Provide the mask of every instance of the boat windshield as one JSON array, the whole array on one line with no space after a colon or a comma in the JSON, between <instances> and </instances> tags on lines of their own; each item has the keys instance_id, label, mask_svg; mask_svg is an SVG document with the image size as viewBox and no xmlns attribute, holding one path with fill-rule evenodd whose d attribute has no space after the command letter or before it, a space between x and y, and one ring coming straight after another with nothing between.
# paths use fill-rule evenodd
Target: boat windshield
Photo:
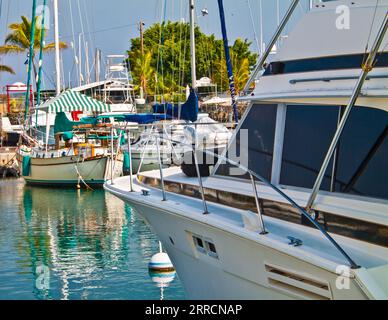
<instances>
[{"instance_id":1,"label":"boat windshield","mask_svg":"<svg viewBox=\"0 0 388 320\"><path fill-rule=\"evenodd\" d=\"M333 192L345 193L374 198L388 199L388 112L378 109L362 107L355 107L350 116L335 154L327 171L322 184L321 190ZM336 129L344 107L328 106L317 106L289 105L287 107L284 131L284 139L280 169L280 184L282 185L312 189ZM250 108L240 129L234 138L228 150L227 156L232 160L240 163L269 180L274 181L272 176L274 143L277 105L256 104ZM217 175L230 175L242 179L248 179L249 175L226 164L221 163L216 171Z\"/></svg>"}]
</instances>

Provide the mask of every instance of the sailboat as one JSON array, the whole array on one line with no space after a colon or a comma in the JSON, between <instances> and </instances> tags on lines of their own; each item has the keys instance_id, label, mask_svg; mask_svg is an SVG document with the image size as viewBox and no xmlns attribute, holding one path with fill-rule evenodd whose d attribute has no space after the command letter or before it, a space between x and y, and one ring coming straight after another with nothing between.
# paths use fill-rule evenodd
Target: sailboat
<instances>
[{"instance_id":1,"label":"sailboat","mask_svg":"<svg viewBox=\"0 0 388 320\"><path fill-rule=\"evenodd\" d=\"M122 165L117 165L123 160L119 147L119 136L116 131L107 124L101 126L95 117L86 117L77 122L71 122L65 114L75 111L101 113L111 111L111 106L75 91L68 90L61 93L61 85L59 53L58 6L57 0L54 0L56 80L56 90L57 96L36 107L36 113L43 111L46 113L46 141L38 141L24 132L24 136L28 138L29 144L19 146L17 156L23 177L28 184L56 186L73 186L82 187L101 186L109 178L120 176L122 172ZM55 139L55 145L49 145L49 139L50 129L49 120L51 114L56 114L54 129ZM36 0L33 0L33 21L35 21ZM28 99L26 101L26 121L28 117ZM28 82L30 82L31 66L30 62Z\"/></svg>"},{"instance_id":2,"label":"sailboat","mask_svg":"<svg viewBox=\"0 0 388 320\"><path fill-rule=\"evenodd\" d=\"M388 299L388 218L388 172L387 59L388 2L324 1L324 5L313 6L291 30L287 39L268 64L267 58L298 5L299 0L293 0L246 86L246 95L241 98L250 103L226 152L221 156L210 177L185 177L179 168L143 173L128 182L128 178L117 178L114 184L106 183L105 189L130 204L146 219L160 239L176 270L190 299L264 299L345 300ZM347 8L352 19L352 28L337 28L335 12L339 4ZM223 3L219 0L220 12Z\"/></svg>"},{"instance_id":3,"label":"sailboat","mask_svg":"<svg viewBox=\"0 0 388 320\"><path fill-rule=\"evenodd\" d=\"M132 169L132 173L144 171L156 170L159 166L159 159L162 159L162 166L181 165L185 168L187 173L191 174L195 170L191 158L191 151L186 147L194 144L198 149L211 150L221 152L227 145L232 135L225 125L217 122L210 118L208 113L199 113L199 95L198 91L199 87L214 87L208 78L201 78L198 82L196 70L195 29L195 13L192 8L194 7L194 1L190 0L190 43L191 85L186 87L186 95L187 99L185 103L181 105L175 105L171 103L155 103L153 106L153 114L142 115L152 119L157 115L162 115L165 119L152 122L151 126L130 146L127 143L123 148L124 153L131 153ZM238 120L234 86L231 68L228 67L228 72L231 83L230 90L232 94L232 103L235 119ZM132 116L128 114L127 119L136 119L139 115ZM228 57L230 59L228 46Z\"/></svg>"}]
</instances>

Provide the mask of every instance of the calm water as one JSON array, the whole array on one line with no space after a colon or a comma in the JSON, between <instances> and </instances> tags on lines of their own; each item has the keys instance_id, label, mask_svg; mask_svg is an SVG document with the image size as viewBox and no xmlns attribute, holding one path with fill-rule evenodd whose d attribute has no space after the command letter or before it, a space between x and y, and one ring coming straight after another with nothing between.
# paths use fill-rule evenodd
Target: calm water
<instances>
[{"instance_id":1,"label":"calm water","mask_svg":"<svg viewBox=\"0 0 388 320\"><path fill-rule=\"evenodd\" d=\"M139 216L128 205L101 190L92 192L83 190L79 191L71 189L61 190L25 186L22 180L0 180L0 299L160 299L162 293L165 299L185 299L184 292L177 277L167 288L160 289L157 283L153 282L148 272L147 265L152 255L158 251L157 238Z\"/></svg>"}]
</instances>

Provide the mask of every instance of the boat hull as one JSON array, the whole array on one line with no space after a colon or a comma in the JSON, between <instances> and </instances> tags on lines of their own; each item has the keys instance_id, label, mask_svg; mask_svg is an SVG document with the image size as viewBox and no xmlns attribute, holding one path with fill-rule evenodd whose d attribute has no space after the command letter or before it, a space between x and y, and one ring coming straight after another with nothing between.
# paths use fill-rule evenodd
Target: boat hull
<instances>
[{"instance_id":1,"label":"boat hull","mask_svg":"<svg viewBox=\"0 0 388 320\"><path fill-rule=\"evenodd\" d=\"M106 156L90 159L86 159L79 162L77 157L67 157L43 159L41 158L31 158L30 171L29 176L23 175L23 177L27 184L33 185L50 186L68 186L87 185L96 187L97 186L101 187L111 177L110 158ZM114 173L114 177L119 177L122 173L122 161L118 160L115 166ZM22 166L21 156L18 160L21 167Z\"/></svg>"},{"instance_id":2,"label":"boat hull","mask_svg":"<svg viewBox=\"0 0 388 320\"><path fill-rule=\"evenodd\" d=\"M139 196L134 193L128 193L122 192L113 186L105 185L107 190L128 203L143 217L160 239L172 262L186 291L187 297L191 299L232 300L246 299L251 300L301 299L340 300L356 299L357 300L368 298L354 279L349 279L349 287L345 290L337 288L338 276L335 271L323 268L319 265L299 258L270 246L261 244L259 233L256 239L246 238L240 235L199 220L189 218L178 210L171 210L169 201L163 202L161 198ZM217 258L198 252L192 236L198 236L215 244L218 256Z\"/></svg>"}]
</instances>

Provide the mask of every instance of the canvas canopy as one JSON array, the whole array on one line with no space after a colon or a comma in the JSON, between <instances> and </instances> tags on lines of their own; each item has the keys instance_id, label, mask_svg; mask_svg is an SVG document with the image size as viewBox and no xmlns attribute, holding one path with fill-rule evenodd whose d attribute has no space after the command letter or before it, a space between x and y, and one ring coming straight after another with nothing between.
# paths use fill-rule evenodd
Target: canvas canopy
<instances>
[{"instance_id":1,"label":"canvas canopy","mask_svg":"<svg viewBox=\"0 0 388 320\"><path fill-rule=\"evenodd\" d=\"M44 103L36 109L52 113L69 112L80 111L87 112L85 111L94 112L110 112L111 110L110 105L107 104L75 91L67 90L56 97Z\"/></svg>"}]
</instances>

